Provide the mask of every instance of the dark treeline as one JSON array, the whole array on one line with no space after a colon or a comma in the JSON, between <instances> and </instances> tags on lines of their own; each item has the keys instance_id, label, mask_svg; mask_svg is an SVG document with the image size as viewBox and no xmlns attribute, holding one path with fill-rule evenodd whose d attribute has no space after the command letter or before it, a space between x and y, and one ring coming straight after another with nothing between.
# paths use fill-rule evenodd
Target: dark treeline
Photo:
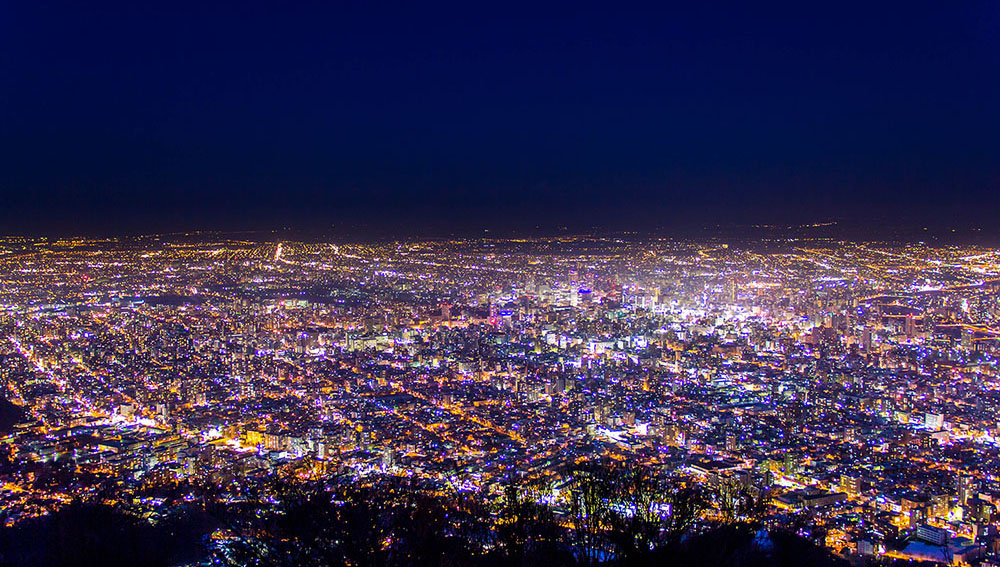
<instances>
[{"instance_id":1,"label":"dark treeline","mask_svg":"<svg viewBox=\"0 0 1000 567\"><path fill-rule=\"evenodd\" d=\"M12 403L0 394L0 434L5 434L10 433L13 429L14 424L21 422L25 416L25 412L22 407Z\"/></svg>"},{"instance_id":2,"label":"dark treeline","mask_svg":"<svg viewBox=\"0 0 1000 567\"><path fill-rule=\"evenodd\" d=\"M762 565L826 566L843 563L823 549L789 531L764 525L769 495L735 483L706 489L678 480L663 480L644 467L613 464L583 465L557 487L511 473L498 494L446 491L404 477L376 476L361 479L307 480L280 476L227 491L215 484L185 485L180 503L152 514L136 502L135 495L105 493L86 502L76 502L58 512L0 530L0 565L175 565L200 559L222 566L527 566Z\"/></svg>"},{"instance_id":3,"label":"dark treeline","mask_svg":"<svg viewBox=\"0 0 1000 567\"><path fill-rule=\"evenodd\" d=\"M12 527L0 527L0 565L26 567L58 566L87 567L117 567L122 566L165 567L199 559L206 554L202 539L206 527L194 511L179 510L154 524L150 519L120 506L91 502L75 502L54 513L22 522Z\"/></svg>"}]
</instances>

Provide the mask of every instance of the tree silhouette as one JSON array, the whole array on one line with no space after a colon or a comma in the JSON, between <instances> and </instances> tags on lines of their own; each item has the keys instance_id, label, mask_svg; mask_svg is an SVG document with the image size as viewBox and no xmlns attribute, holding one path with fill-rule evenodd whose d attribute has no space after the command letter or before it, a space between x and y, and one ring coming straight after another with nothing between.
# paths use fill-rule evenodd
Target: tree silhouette
<instances>
[{"instance_id":1,"label":"tree silhouette","mask_svg":"<svg viewBox=\"0 0 1000 567\"><path fill-rule=\"evenodd\" d=\"M711 496L721 521L724 525L739 524L746 524L751 527L757 527L766 515L771 494L765 490L756 490L747 484L740 482L733 477L720 480L711 491Z\"/></svg>"},{"instance_id":2,"label":"tree silhouette","mask_svg":"<svg viewBox=\"0 0 1000 567\"><path fill-rule=\"evenodd\" d=\"M56 513L24 521L13 527L0 527L0 565L88 567L145 566L164 566L196 557L200 554L199 534L183 528L183 518L154 525L111 506L77 501L67 506Z\"/></svg>"},{"instance_id":3,"label":"tree silhouette","mask_svg":"<svg viewBox=\"0 0 1000 567\"><path fill-rule=\"evenodd\" d=\"M561 552L559 546L563 531L556 519L551 507L541 502L542 497L551 493L551 488L548 484L536 481L527 482L514 471L507 476L497 508L496 531L499 548L505 565L535 565L543 563L563 563L567 561L566 554Z\"/></svg>"},{"instance_id":4,"label":"tree silhouette","mask_svg":"<svg viewBox=\"0 0 1000 567\"><path fill-rule=\"evenodd\" d=\"M582 554L586 565L593 565L610 550L605 533L609 526L609 509L611 490L611 480L606 468L588 464L574 472L569 494L569 507L574 543Z\"/></svg>"},{"instance_id":5,"label":"tree silhouette","mask_svg":"<svg viewBox=\"0 0 1000 567\"><path fill-rule=\"evenodd\" d=\"M645 465L611 463L587 464L575 473L575 479L570 491L570 507L575 541L589 565L599 561L615 560L623 564L638 564L658 548L677 544L683 535L691 529L704 510L704 502L699 492L680 483L671 484L662 481Z\"/></svg>"},{"instance_id":6,"label":"tree silhouette","mask_svg":"<svg viewBox=\"0 0 1000 567\"><path fill-rule=\"evenodd\" d=\"M479 517L468 509L460 498L444 499L415 489L396 479L379 479L371 482L341 483L326 487L321 483L295 483L277 482L258 491L249 507L234 509L230 514L228 526L233 537L216 551L216 558L221 564L268 566L298 565L307 566L369 565L374 566L467 565L472 555L471 542L482 539L476 532L482 525Z\"/></svg>"},{"instance_id":7,"label":"tree silhouette","mask_svg":"<svg viewBox=\"0 0 1000 567\"><path fill-rule=\"evenodd\" d=\"M0 528L0 565L83 565L167 565L197 559L202 535L213 534L210 557L214 565L277 567L347 566L410 567L628 565L835 565L829 554L790 532L767 532L762 529L767 496L736 483L722 483L707 495L685 481L660 477L646 466L609 461L581 464L560 490L565 499L550 505L545 499L555 491L544 482L511 472L497 492L466 493L403 477L379 476L350 479L300 479L288 476L223 485L203 479L201 483L145 483L124 489L108 483L87 502L77 502L46 517L22 521L12 528ZM136 496L149 492L168 495L155 513ZM713 522L703 515L709 503L719 508Z\"/></svg>"}]
</instances>

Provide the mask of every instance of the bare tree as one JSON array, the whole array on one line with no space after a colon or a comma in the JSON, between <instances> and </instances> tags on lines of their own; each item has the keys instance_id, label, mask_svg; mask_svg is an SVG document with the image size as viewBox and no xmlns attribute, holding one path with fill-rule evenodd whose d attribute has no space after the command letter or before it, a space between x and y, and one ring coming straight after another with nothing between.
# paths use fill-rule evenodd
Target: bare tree
<instances>
[{"instance_id":1,"label":"bare tree","mask_svg":"<svg viewBox=\"0 0 1000 567\"><path fill-rule=\"evenodd\" d=\"M720 480L712 491L712 499L722 523L726 525L739 524L746 524L754 527L758 526L766 514L771 495L768 491L755 489L749 485L732 478Z\"/></svg>"},{"instance_id":2,"label":"bare tree","mask_svg":"<svg viewBox=\"0 0 1000 567\"><path fill-rule=\"evenodd\" d=\"M589 465L576 471L573 476L569 497L569 505L575 543L580 550L587 565L595 564L610 549L605 534L608 527L611 484L607 471L598 466Z\"/></svg>"},{"instance_id":3,"label":"bare tree","mask_svg":"<svg viewBox=\"0 0 1000 567\"><path fill-rule=\"evenodd\" d=\"M541 502L542 497L552 491L547 484L535 481L526 481L515 473L511 473L506 479L497 512L496 530L499 542L508 564L515 565L537 564L540 559L555 557L561 530L557 523L551 507Z\"/></svg>"}]
</instances>

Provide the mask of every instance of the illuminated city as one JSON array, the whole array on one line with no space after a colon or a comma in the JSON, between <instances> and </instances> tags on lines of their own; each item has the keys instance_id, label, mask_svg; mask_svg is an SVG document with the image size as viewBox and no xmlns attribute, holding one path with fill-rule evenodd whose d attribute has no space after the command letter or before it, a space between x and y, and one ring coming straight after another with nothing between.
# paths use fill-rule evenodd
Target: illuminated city
<instances>
[{"instance_id":1,"label":"illuminated city","mask_svg":"<svg viewBox=\"0 0 1000 567\"><path fill-rule=\"evenodd\" d=\"M5 0L0 12L0 567L1000 567L1000 3L994 1L825 3L683 2L104 2Z\"/></svg>"},{"instance_id":2,"label":"illuminated city","mask_svg":"<svg viewBox=\"0 0 1000 567\"><path fill-rule=\"evenodd\" d=\"M950 552L967 562L991 552L1000 468L997 357L1000 352L1000 250L974 246L842 242L790 237L764 243L587 236L529 239L427 240L377 244L257 242L204 234L105 240L10 238L0 242L3 281L0 356L4 397L24 410L3 437L2 503L8 527L115 486L114 496L156 517L203 497L201 485L210 484L219 503L239 501L247 485L272 477L363 482L376 477L399 477L435 494L498 498L512 474L546 490L539 498L573 529L570 495L580 464L610 461L643 465L664 480L702 488L707 496L695 529L719 520L712 492L729 483L766 497L758 521L796 529L840 556L922 557L928 538L947 538ZM228 531L216 527L214 552L224 553ZM921 534L910 547L891 545L907 534Z\"/></svg>"}]
</instances>

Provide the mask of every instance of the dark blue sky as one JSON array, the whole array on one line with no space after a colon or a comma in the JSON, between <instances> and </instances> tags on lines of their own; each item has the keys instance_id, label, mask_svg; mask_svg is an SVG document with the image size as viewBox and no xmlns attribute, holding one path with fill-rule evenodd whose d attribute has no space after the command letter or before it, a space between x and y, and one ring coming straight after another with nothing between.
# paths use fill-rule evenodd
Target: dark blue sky
<instances>
[{"instance_id":1,"label":"dark blue sky","mask_svg":"<svg viewBox=\"0 0 1000 567\"><path fill-rule=\"evenodd\" d=\"M694 222L796 222L835 217L858 221L887 217L901 223L975 223L1000 227L1000 4L996 2L799 2L765 8L753 2L522 4L469 2L437 7L423 3L173 2L102 3L11 0L0 4L0 221L6 232L89 233L221 228L315 227L356 222L442 232L458 229L552 225L652 228Z\"/></svg>"}]
</instances>

